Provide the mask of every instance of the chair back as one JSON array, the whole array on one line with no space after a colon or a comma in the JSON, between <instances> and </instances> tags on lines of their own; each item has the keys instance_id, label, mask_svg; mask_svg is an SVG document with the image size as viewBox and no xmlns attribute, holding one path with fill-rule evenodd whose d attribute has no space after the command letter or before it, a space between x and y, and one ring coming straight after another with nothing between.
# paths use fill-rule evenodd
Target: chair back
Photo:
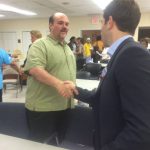
<instances>
[{"instance_id":1,"label":"chair back","mask_svg":"<svg viewBox=\"0 0 150 150\"><path fill-rule=\"evenodd\" d=\"M82 70L85 64L85 58L79 57L78 59L77 57L76 63L77 67L77 71L81 70L81 68Z\"/></svg>"},{"instance_id":2,"label":"chair back","mask_svg":"<svg viewBox=\"0 0 150 150\"><path fill-rule=\"evenodd\" d=\"M98 79L101 73L102 69L102 68L101 64L95 63L87 63L84 67L84 71L90 72L91 74L91 79Z\"/></svg>"},{"instance_id":3,"label":"chair back","mask_svg":"<svg viewBox=\"0 0 150 150\"><path fill-rule=\"evenodd\" d=\"M85 146L93 146L93 133L94 127L92 109L88 107L76 106L74 110L73 108L70 113L70 123L68 127L68 129L66 135L65 141L66 141L78 144Z\"/></svg>"},{"instance_id":4,"label":"chair back","mask_svg":"<svg viewBox=\"0 0 150 150\"><path fill-rule=\"evenodd\" d=\"M3 81L4 89L3 87L5 93L6 91L6 89L15 89L16 91L16 98L18 95L18 91L21 86L20 84L20 80L19 73L11 67L9 65L7 68L3 69ZM9 85L8 87L6 86Z\"/></svg>"},{"instance_id":5,"label":"chair back","mask_svg":"<svg viewBox=\"0 0 150 150\"><path fill-rule=\"evenodd\" d=\"M86 71L78 71L77 74L76 78L79 79L88 79L89 80L91 76L91 73Z\"/></svg>"}]
</instances>

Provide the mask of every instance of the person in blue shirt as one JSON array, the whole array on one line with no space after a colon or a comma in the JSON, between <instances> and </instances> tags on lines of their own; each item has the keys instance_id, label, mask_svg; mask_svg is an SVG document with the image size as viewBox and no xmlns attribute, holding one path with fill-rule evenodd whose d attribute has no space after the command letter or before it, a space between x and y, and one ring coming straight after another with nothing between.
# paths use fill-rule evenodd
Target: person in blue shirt
<instances>
[{"instance_id":1,"label":"person in blue shirt","mask_svg":"<svg viewBox=\"0 0 150 150\"><path fill-rule=\"evenodd\" d=\"M13 67L16 71L20 73L20 70L17 65L8 54L4 49L0 48L0 102L2 102L2 96L3 82L3 72L2 74L3 70L2 72L3 68L3 64L10 65L12 66L10 67Z\"/></svg>"}]
</instances>

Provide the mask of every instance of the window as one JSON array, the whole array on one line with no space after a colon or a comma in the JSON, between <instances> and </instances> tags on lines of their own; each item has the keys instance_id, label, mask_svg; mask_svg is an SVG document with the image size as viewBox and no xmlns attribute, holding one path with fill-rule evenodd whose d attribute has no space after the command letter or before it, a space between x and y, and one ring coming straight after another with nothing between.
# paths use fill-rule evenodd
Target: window
<instances>
[{"instance_id":1,"label":"window","mask_svg":"<svg viewBox=\"0 0 150 150\"><path fill-rule=\"evenodd\" d=\"M144 38L148 39L148 40L150 44L150 27L140 27L138 33L138 41L140 41L140 39Z\"/></svg>"},{"instance_id":2,"label":"window","mask_svg":"<svg viewBox=\"0 0 150 150\"><path fill-rule=\"evenodd\" d=\"M0 47L5 49L9 51L10 53L14 52L12 51L17 48L17 36L16 32L0 32Z\"/></svg>"}]
</instances>

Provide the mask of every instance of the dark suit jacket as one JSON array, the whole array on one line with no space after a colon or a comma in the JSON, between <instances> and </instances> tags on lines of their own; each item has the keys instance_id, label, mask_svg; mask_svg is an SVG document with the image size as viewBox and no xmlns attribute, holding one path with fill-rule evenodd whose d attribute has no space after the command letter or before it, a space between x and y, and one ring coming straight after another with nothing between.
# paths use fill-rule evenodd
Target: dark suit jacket
<instances>
[{"instance_id":1,"label":"dark suit jacket","mask_svg":"<svg viewBox=\"0 0 150 150\"><path fill-rule=\"evenodd\" d=\"M82 101L90 103L92 104L95 120L95 130L96 128L95 137L95 149L98 150L150 150L150 54L131 38L128 38L120 45L112 57L107 67L107 73L104 79L101 81L96 93L92 92L79 88L79 94L76 98Z\"/></svg>"}]
</instances>

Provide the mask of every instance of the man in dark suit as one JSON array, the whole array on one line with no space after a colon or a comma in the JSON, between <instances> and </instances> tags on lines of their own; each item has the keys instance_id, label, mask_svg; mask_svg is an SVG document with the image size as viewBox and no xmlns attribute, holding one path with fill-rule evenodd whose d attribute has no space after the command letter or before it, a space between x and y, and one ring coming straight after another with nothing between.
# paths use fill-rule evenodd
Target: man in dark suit
<instances>
[{"instance_id":1,"label":"man in dark suit","mask_svg":"<svg viewBox=\"0 0 150 150\"><path fill-rule=\"evenodd\" d=\"M106 8L103 15L102 32L102 39L106 47L108 46L111 48L107 51L111 57L107 67L107 71L105 76L99 85L96 92L88 91L84 89L78 88L80 94L75 97L82 101L90 103L93 108L94 115L95 119L95 141L94 145L96 150L150 150L150 54L136 42L132 39L136 28L140 20L141 15L139 7L134 0L113 0Z\"/></svg>"}]
</instances>

